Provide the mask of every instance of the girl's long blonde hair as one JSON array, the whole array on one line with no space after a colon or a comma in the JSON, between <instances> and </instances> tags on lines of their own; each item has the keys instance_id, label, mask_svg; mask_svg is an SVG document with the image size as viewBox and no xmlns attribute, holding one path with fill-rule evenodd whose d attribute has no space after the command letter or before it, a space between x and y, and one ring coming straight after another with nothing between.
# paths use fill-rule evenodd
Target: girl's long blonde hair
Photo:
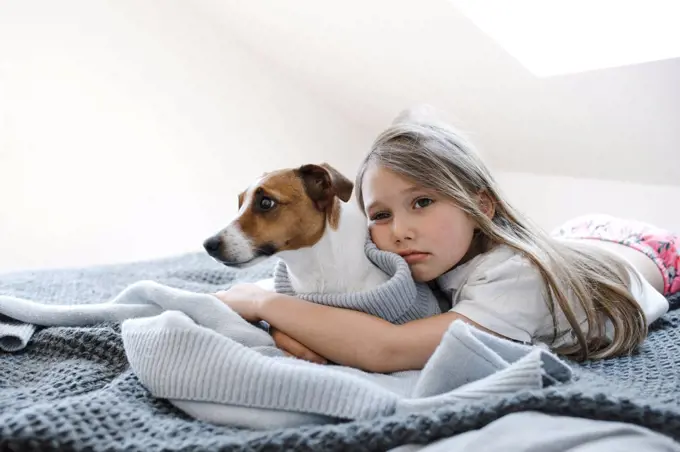
<instances>
[{"instance_id":1,"label":"girl's long blonde hair","mask_svg":"<svg viewBox=\"0 0 680 452\"><path fill-rule=\"evenodd\" d=\"M554 339L557 335L557 319L556 306L563 313L577 339L576 345L555 349L558 353L580 360L610 357L631 353L647 336L647 324L644 314L628 288L630 281L629 274L634 274L626 262L603 250L588 246L554 239L511 206L502 194L489 171L471 144L447 124L425 118L415 119L403 115L377 138L359 170L355 186L357 199L363 211L362 178L369 164L376 164L410 180L426 189L432 190L451 200L474 220L482 233L478 235L485 250L496 244L505 244L528 258L538 270L544 281L546 298L553 320ZM479 193L486 195L494 203L495 213L491 219L482 211L479 201ZM586 333L578 321L569 298L577 299L586 316ZM605 319L610 320L614 328L613 340L607 340L605 334Z\"/></svg>"}]
</instances>

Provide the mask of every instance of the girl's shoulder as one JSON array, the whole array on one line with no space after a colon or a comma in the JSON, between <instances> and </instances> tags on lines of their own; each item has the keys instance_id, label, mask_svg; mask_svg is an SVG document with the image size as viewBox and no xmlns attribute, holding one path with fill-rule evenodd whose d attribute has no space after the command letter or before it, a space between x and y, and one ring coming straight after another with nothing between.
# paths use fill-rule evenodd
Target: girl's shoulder
<instances>
[{"instance_id":1,"label":"girl's shoulder","mask_svg":"<svg viewBox=\"0 0 680 452\"><path fill-rule=\"evenodd\" d=\"M479 325L502 336L518 341L530 343L537 334L550 324L550 311L546 302L543 279L531 261L515 250L505 245L497 245L493 249L474 258L439 278L438 283L443 293L449 297L451 304L450 310L469 319Z\"/></svg>"},{"instance_id":2,"label":"girl's shoulder","mask_svg":"<svg viewBox=\"0 0 680 452\"><path fill-rule=\"evenodd\" d=\"M530 260L517 251L506 245L496 245L494 248L473 258L469 261L451 270L438 278L437 282L440 288L456 289L465 284L478 284L487 282L521 278L541 280L540 274Z\"/></svg>"}]
</instances>

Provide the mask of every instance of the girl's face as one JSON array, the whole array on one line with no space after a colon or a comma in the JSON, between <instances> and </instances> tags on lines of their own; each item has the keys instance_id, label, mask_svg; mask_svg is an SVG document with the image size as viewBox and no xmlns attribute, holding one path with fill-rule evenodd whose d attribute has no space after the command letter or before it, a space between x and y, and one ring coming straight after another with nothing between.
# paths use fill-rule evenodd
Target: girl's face
<instances>
[{"instance_id":1,"label":"girl's face","mask_svg":"<svg viewBox=\"0 0 680 452\"><path fill-rule=\"evenodd\" d=\"M420 282L430 281L444 274L464 259L471 247L475 225L471 218L450 201L435 193L420 188L410 181L375 164L366 169L362 183L363 198L372 239L379 249L396 253L402 255L410 266L414 279Z\"/></svg>"}]
</instances>

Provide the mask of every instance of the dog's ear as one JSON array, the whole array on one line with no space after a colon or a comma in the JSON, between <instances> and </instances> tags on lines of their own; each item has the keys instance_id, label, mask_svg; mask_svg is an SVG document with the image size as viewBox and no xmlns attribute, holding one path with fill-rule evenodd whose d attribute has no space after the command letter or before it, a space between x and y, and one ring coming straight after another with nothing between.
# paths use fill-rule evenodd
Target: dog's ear
<instances>
[{"instance_id":1,"label":"dog's ear","mask_svg":"<svg viewBox=\"0 0 680 452\"><path fill-rule=\"evenodd\" d=\"M329 172L335 195L339 198L344 202L348 202L351 197L354 185L352 181L347 178L338 171L326 163L322 163L320 166L324 168Z\"/></svg>"},{"instance_id":2,"label":"dog's ear","mask_svg":"<svg viewBox=\"0 0 680 452\"><path fill-rule=\"evenodd\" d=\"M333 197L337 197L346 202L350 199L353 188L353 183L336 170L329 165L325 163L321 165L310 164L301 166L296 172L302 180L307 194L312 199L319 210L325 210L328 206L332 204Z\"/></svg>"}]
</instances>

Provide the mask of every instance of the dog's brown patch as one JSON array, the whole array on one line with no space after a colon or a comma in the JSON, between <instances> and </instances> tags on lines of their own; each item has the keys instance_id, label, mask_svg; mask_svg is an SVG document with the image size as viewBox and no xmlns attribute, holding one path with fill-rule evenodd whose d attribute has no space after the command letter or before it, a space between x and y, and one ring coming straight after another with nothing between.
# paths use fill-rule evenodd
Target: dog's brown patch
<instances>
[{"instance_id":1,"label":"dog's brown patch","mask_svg":"<svg viewBox=\"0 0 680 452\"><path fill-rule=\"evenodd\" d=\"M318 242L324 234L327 222L332 229L338 229L340 218L340 198L347 201L351 195L352 183L331 167L325 164L324 166L306 165L296 169L286 169L267 173L238 197L241 213L237 221L241 230L248 238L255 249L293 250L311 246ZM261 202L264 198L274 201L275 207L263 210Z\"/></svg>"},{"instance_id":2,"label":"dog's brown patch","mask_svg":"<svg viewBox=\"0 0 680 452\"><path fill-rule=\"evenodd\" d=\"M339 226L339 222L341 213L341 209L340 200L336 198L333 202L328 216L328 224L333 230L337 230Z\"/></svg>"},{"instance_id":3,"label":"dog's brown patch","mask_svg":"<svg viewBox=\"0 0 680 452\"><path fill-rule=\"evenodd\" d=\"M273 246L277 251L297 249L311 246L319 241L325 231L326 216L325 212L319 211L306 193L302 180L291 170L280 170L267 175L245 192L244 199L246 207L238 219L239 227L252 243L254 248ZM271 210L263 211L258 205L264 196L272 200L277 204Z\"/></svg>"}]
</instances>

